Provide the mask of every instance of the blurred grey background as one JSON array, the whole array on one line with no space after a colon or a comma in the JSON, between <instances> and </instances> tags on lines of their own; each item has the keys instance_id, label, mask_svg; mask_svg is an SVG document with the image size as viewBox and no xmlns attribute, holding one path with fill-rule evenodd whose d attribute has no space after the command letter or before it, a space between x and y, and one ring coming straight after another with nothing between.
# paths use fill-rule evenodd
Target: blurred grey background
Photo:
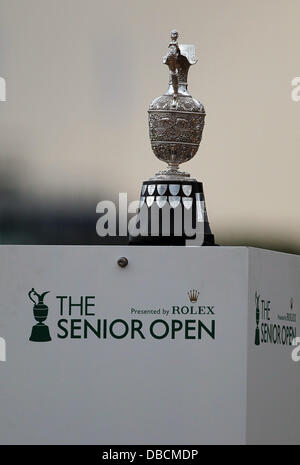
<instances>
[{"instance_id":1,"label":"blurred grey background","mask_svg":"<svg viewBox=\"0 0 300 465\"><path fill-rule=\"evenodd\" d=\"M291 100L291 79L299 74L300 0L206 0L174 1L114 0L0 0L0 75L7 80L7 103L0 102L0 243L43 243L98 244L100 240L96 234L96 202L106 199L116 199L119 192L128 192L129 200L137 200L142 182L163 166L152 154L148 136L147 110L150 102L166 90L169 72L160 60L166 52L171 28L179 31L181 43L194 43L199 61L190 71L189 91L206 106L207 116L202 142L196 158L182 167L203 182L210 221L218 243L222 245L251 245L300 253L300 230L299 200L300 104Z\"/></svg>"}]
</instances>

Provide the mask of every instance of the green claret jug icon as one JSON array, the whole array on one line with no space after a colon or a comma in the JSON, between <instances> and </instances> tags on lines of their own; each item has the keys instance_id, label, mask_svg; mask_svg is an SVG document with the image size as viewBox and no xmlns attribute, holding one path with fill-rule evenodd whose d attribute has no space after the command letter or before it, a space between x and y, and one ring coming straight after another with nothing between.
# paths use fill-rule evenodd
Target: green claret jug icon
<instances>
[{"instance_id":1,"label":"green claret jug icon","mask_svg":"<svg viewBox=\"0 0 300 465\"><path fill-rule=\"evenodd\" d=\"M32 288L28 295L31 301L34 303L33 312L35 320L38 322L32 329L31 335L29 340L36 342L44 342L51 341L50 333L48 326L43 323L47 318L48 314L48 306L44 304L44 297L49 291L39 294ZM34 301L33 295L38 299Z\"/></svg>"},{"instance_id":2,"label":"green claret jug icon","mask_svg":"<svg viewBox=\"0 0 300 465\"><path fill-rule=\"evenodd\" d=\"M255 339L255 345L260 345L260 336L259 328L260 312L259 308L260 294L259 296L257 292L255 293L256 309L256 322Z\"/></svg>"}]
</instances>

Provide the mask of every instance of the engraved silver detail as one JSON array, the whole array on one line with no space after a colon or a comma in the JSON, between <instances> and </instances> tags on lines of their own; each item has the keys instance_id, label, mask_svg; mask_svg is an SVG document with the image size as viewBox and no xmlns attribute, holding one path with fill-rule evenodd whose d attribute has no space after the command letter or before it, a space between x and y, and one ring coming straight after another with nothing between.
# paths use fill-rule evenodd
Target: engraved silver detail
<instances>
[{"instance_id":1,"label":"engraved silver detail","mask_svg":"<svg viewBox=\"0 0 300 465\"><path fill-rule=\"evenodd\" d=\"M155 185L148 185L148 192L150 196L153 195L153 194L155 190Z\"/></svg>"},{"instance_id":2,"label":"engraved silver detail","mask_svg":"<svg viewBox=\"0 0 300 465\"><path fill-rule=\"evenodd\" d=\"M182 201L185 208L189 210L192 206L193 202L193 198L189 197L183 197Z\"/></svg>"},{"instance_id":3,"label":"engraved silver detail","mask_svg":"<svg viewBox=\"0 0 300 465\"><path fill-rule=\"evenodd\" d=\"M180 203L181 197L179 196L169 196L169 201L170 205L172 208L176 208Z\"/></svg>"},{"instance_id":4,"label":"engraved silver detail","mask_svg":"<svg viewBox=\"0 0 300 465\"><path fill-rule=\"evenodd\" d=\"M146 202L148 207L151 207L154 202L155 197L153 196L150 196L146 197Z\"/></svg>"},{"instance_id":5,"label":"engraved silver detail","mask_svg":"<svg viewBox=\"0 0 300 465\"><path fill-rule=\"evenodd\" d=\"M169 186L169 190L172 195L172 196L176 196L178 193L180 189L180 185L176 184L170 184Z\"/></svg>"},{"instance_id":6,"label":"engraved silver detail","mask_svg":"<svg viewBox=\"0 0 300 465\"><path fill-rule=\"evenodd\" d=\"M187 197L191 195L192 191L192 186L190 185L182 185L182 189L184 193Z\"/></svg>"},{"instance_id":7,"label":"engraved silver detail","mask_svg":"<svg viewBox=\"0 0 300 465\"><path fill-rule=\"evenodd\" d=\"M167 196L158 196L156 199L157 204L159 208L163 208L167 201Z\"/></svg>"},{"instance_id":8,"label":"engraved silver detail","mask_svg":"<svg viewBox=\"0 0 300 465\"><path fill-rule=\"evenodd\" d=\"M161 184L157 185L157 190L159 195L163 196L167 189L167 185L165 184Z\"/></svg>"}]
</instances>

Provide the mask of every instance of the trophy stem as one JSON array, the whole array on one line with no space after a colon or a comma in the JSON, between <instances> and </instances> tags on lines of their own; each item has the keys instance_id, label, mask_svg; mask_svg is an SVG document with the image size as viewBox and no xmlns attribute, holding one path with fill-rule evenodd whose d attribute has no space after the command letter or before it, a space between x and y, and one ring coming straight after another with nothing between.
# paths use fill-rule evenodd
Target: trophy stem
<instances>
[{"instance_id":1,"label":"trophy stem","mask_svg":"<svg viewBox=\"0 0 300 465\"><path fill-rule=\"evenodd\" d=\"M189 178L191 174L179 170L179 164L173 164L169 163L167 169L165 170L161 170L156 173L154 178L159 179L177 179L179 180L183 178Z\"/></svg>"},{"instance_id":2,"label":"trophy stem","mask_svg":"<svg viewBox=\"0 0 300 465\"><path fill-rule=\"evenodd\" d=\"M164 170L157 172L153 178L150 178L150 180L156 180L154 179L161 180L176 180L185 179L190 177L190 174L188 173L175 170Z\"/></svg>"}]
</instances>

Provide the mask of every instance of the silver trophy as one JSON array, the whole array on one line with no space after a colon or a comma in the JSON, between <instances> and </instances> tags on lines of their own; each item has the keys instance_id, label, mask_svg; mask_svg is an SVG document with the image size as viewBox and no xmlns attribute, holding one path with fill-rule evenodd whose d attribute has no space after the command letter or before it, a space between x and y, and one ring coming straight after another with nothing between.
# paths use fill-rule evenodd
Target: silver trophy
<instances>
[{"instance_id":1,"label":"silver trophy","mask_svg":"<svg viewBox=\"0 0 300 465\"><path fill-rule=\"evenodd\" d=\"M155 179L164 179L179 180L191 176L187 173L179 171L179 165L192 159L195 155L199 147L201 141L205 118L205 111L204 106L189 94L187 81L189 68L197 62L194 45L178 45L178 32L172 31L167 55L163 59L163 63L169 67L169 86L167 92L163 95L153 100L148 111L149 115L149 131L152 149L157 158L167 163L168 167L166 170L160 171L156 174Z\"/></svg>"},{"instance_id":2,"label":"silver trophy","mask_svg":"<svg viewBox=\"0 0 300 465\"><path fill-rule=\"evenodd\" d=\"M202 237L201 245L215 245L214 240L208 221L202 184L185 172L179 170L179 165L192 159L195 155L200 145L205 119L205 111L204 106L190 95L187 82L189 67L197 62L194 45L183 45L177 43L178 35L177 31L172 30L168 51L162 62L169 67L169 84L167 92L151 102L148 112L149 118L149 132L152 149L158 159L168 164L167 168L159 172L153 177L143 183L140 198L140 211L137 220L135 233L130 232L130 244L173 245L185 245L187 240L192 240L196 238L195 230L202 231ZM190 228L186 228L187 218L189 219Z\"/></svg>"}]
</instances>

